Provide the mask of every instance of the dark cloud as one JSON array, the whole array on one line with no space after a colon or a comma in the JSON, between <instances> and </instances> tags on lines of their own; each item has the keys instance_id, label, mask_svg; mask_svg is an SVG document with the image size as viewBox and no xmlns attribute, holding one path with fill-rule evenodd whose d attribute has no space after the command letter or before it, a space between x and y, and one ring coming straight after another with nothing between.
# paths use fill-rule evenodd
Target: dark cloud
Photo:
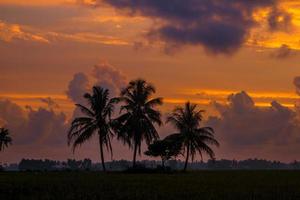
<instances>
[{"instance_id":1,"label":"dark cloud","mask_svg":"<svg viewBox=\"0 0 300 200\"><path fill-rule=\"evenodd\" d=\"M79 73L74 74L73 79L69 82L68 86L67 95L73 102L80 103L83 101L83 95L87 92L89 84L88 76L81 72Z\"/></svg>"},{"instance_id":2,"label":"dark cloud","mask_svg":"<svg viewBox=\"0 0 300 200\"><path fill-rule=\"evenodd\" d=\"M108 4L116 8L126 12L130 15L140 15L155 19L155 24L149 32L148 36L153 39L159 39L165 41L167 45L167 49L177 48L183 45L203 45L207 51L214 53L231 53L239 49L247 38L250 28L254 26L257 22L253 19L253 14L257 9L264 8L276 7L277 0L265 0L263 1L257 0L246 1L234 0L153 0L103 0ZM97 0L95 2L101 2L103 1Z\"/></svg>"},{"instance_id":3,"label":"dark cloud","mask_svg":"<svg viewBox=\"0 0 300 200\"><path fill-rule=\"evenodd\" d=\"M31 107L27 107L27 109L24 109L16 104L8 100L0 100L0 118L4 123L5 127L7 127L12 133L15 145L30 145L34 146L47 145L56 145L66 144L66 131L68 126L67 121L66 115L64 113L54 112L52 109L40 108L36 110L31 109Z\"/></svg>"},{"instance_id":4,"label":"dark cloud","mask_svg":"<svg viewBox=\"0 0 300 200\"><path fill-rule=\"evenodd\" d=\"M126 86L127 81L126 80L126 76L119 70L107 62L103 62L99 64L94 66L92 73L94 79L96 79L96 83L95 81L94 85L99 85L110 90L110 94L113 96L118 95L120 89Z\"/></svg>"},{"instance_id":5,"label":"dark cloud","mask_svg":"<svg viewBox=\"0 0 300 200\"><path fill-rule=\"evenodd\" d=\"M288 45L284 44L282 45L281 46L281 47L275 50L276 51L272 53L271 56L279 59L284 59L289 57L295 54L294 53L294 52Z\"/></svg>"},{"instance_id":6,"label":"dark cloud","mask_svg":"<svg viewBox=\"0 0 300 200\"><path fill-rule=\"evenodd\" d=\"M121 88L125 86L127 81L126 82L126 77L122 72L112 65L104 61L99 64L95 65L91 73L91 76L85 75L87 74L81 72L74 75L72 80L69 83L67 92L67 96L75 103L79 103L84 105L86 103L83 97L84 94L91 91L91 88L95 85L103 87L109 89L111 97L116 96L119 94ZM80 110L76 107L73 113L73 117L80 116L81 114Z\"/></svg>"},{"instance_id":7,"label":"dark cloud","mask_svg":"<svg viewBox=\"0 0 300 200\"><path fill-rule=\"evenodd\" d=\"M83 96L85 93L90 91L91 87L95 85L103 87L109 89L111 97L112 96L118 95L120 89L126 85L126 76L119 70L107 62L102 62L99 64L95 65L92 71L91 76L86 75L86 74L81 72L74 75L72 80L69 83L67 92L66 92L68 97L75 103L83 103Z\"/></svg>"},{"instance_id":8,"label":"dark cloud","mask_svg":"<svg viewBox=\"0 0 300 200\"><path fill-rule=\"evenodd\" d=\"M258 107L254 105L254 102L250 96L245 92L242 92L230 95L228 99L229 103L230 104L226 105L215 103L215 106L220 116L216 117L210 117L207 122L207 125L215 127L218 138L225 143L227 143L231 146L250 146L252 145L257 146L270 144L274 146L281 145L285 145L297 143L300 144L300 124L297 118L297 113L275 101L271 103L270 107Z\"/></svg>"},{"instance_id":9,"label":"dark cloud","mask_svg":"<svg viewBox=\"0 0 300 200\"><path fill-rule=\"evenodd\" d=\"M47 98L41 98L41 100L40 98L41 102L45 103L48 107L52 109L61 107L51 98L49 97Z\"/></svg>"},{"instance_id":10,"label":"dark cloud","mask_svg":"<svg viewBox=\"0 0 300 200\"><path fill-rule=\"evenodd\" d=\"M3 125L5 126L9 125L12 129L13 127L13 131L19 127L23 127L26 122L26 112L20 107L16 104L8 100L4 99L0 99L0 118L2 122Z\"/></svg>"},{"instance_id":11,"label":"dark cloud","mask_svg":"<svg viewBox=\"0 0 300 200\"><path fill-rule=\"evenodd\" d=\"M296 92L299 96L300 94L300 76L298 76L294 78L293 83L296 88Z\"/></svg>"},{"instance_id":12,"label":"dark cloud","mask_svg":"<svg viewBox=\"0 0 300 200\"><path fill-rule=\"evenodd\" d=\"M292 15L289 13L283 10L279 9L275 7L275 8L271 9L273 10L269 13L268 20L268 24L271 31L283 31L287 32L291 29L292 25Z\"/></svg>"}]
</instances>

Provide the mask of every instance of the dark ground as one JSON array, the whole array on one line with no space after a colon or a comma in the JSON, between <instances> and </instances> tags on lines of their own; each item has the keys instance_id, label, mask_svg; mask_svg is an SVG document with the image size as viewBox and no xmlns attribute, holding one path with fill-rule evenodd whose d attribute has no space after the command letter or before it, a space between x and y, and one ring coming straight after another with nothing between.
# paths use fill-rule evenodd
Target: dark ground
<instances>
[{"instance_id":1,"label":"dark ground","mask_svg":"<svg viewBox=\"0 0 300 200\"><path fill-rule=\"evenodd\" d=\"M0 200L17 199L86 199L110 199L115 200L124 199L133 200L137 199L148 200L163 199L161 200L178 199L184 199L188 200L197 199L227 199L240 199L244 200L251 199L280 199L285 200L296 199L300 199L300 171L199 171L195 172L166 174L138 174L110 173L106 174L99 172L0 172Z\"/></svg>"}]
</instances>

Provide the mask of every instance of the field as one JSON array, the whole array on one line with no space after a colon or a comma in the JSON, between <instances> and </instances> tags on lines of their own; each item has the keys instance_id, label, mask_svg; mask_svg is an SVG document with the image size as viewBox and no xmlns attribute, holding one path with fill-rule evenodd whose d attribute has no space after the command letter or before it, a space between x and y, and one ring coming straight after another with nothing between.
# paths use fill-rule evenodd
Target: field
<instances>
[{"instance_id":1,"label":"field","mask_svg":"<svg viewBox=\"0 0 300 200\"><path fill-rule=\"evenodd\" d=\"M220 199L224 200L231 199L280 199L284 200L295 199L300 199L300 171L200 171L196 172L169 174L138 174L110 173L106 174L99 172L17 172L0 173L0 200L17 199L86 199L111 199L115 200L124 199L132 200L136 199L151 200L161 199L164 200L188 199L186 200L199 199L203 200L210 199Z\"/></svg>"}]
</instances>

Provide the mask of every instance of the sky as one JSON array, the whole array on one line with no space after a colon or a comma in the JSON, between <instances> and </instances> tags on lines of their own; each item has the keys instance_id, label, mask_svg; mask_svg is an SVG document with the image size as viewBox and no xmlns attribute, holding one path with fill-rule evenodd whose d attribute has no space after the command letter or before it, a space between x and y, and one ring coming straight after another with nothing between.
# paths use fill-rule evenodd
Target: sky
<instances>
[{"instance_id":1,"label":"sky","mask_svg":"<svg viewBox=\"0 0 300 200\"><path fill-rule=\"evenodd\" d=\"M67 132L74 113L74 104L82 102L82 94L90 90L94 84L109 88L114 96L118 95L120 88L124 87L128 81L138 78L143 78L155 85L157 89L155 96L164 97L164 104L160 109L164 116L176 106L182 105L187 100L199 104L199 108L206 110L203 126L213 126L221 146L215 149L217 159L225 158L232 159L261 158L288 162L300 159L300 67L300 2L296 0L252 0L246 1L228 0L52 0L0 0L0 125L9 128L14 141L12 145L0 154L0 162L17 162L22 158L45 158L63 160L67 158L81 159L87 157L99 162L98 146L95 138L78 148L74 155L71 148L67 146ZM115 140L113 158L107 152L106 159L132 159L132 151ZM169 125L158 128L162 138L175 130Z\"/></svg>"}]
</instances>

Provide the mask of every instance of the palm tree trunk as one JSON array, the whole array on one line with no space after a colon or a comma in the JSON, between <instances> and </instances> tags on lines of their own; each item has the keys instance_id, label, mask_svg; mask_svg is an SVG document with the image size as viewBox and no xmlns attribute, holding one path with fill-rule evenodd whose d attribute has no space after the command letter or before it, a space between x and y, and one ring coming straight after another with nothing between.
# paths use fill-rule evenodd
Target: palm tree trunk
<instances>
[{"instance_id":1,"label":"palm tree trunk","mask_svg":"<svg viewBox=\"0 0 300 200\"><path fill-rule=\"evenodd\" d=\"M99 141L100 149L101 161L103 170L105 173L106 169L104 160L103 147L103 142L101 136L99 136Z\"/></svg>"},{"instance_id":2,"label":"palm tree trunk","mask_svg":"<svg viewBox=\"0 0 300 200\"><path fill-rule=\"evenodd\" d=\"M137 149L137 145L136 141L134 145L134 149L133 162L133 168L137 167L136 166L136 161Z\"/></svg>"},{"instance_id":3,"label":"palm tree trunk","mask_svg":"<svg viewBox=\"0 0 300 200\"><path fill-rule=\"evenodd\" d=\"M183 171L186 171L189 158L190 151L189 153L190 149L190 144L188 144L187 147L187 152L186 159Z\"/></svg>"}]
</instances>

